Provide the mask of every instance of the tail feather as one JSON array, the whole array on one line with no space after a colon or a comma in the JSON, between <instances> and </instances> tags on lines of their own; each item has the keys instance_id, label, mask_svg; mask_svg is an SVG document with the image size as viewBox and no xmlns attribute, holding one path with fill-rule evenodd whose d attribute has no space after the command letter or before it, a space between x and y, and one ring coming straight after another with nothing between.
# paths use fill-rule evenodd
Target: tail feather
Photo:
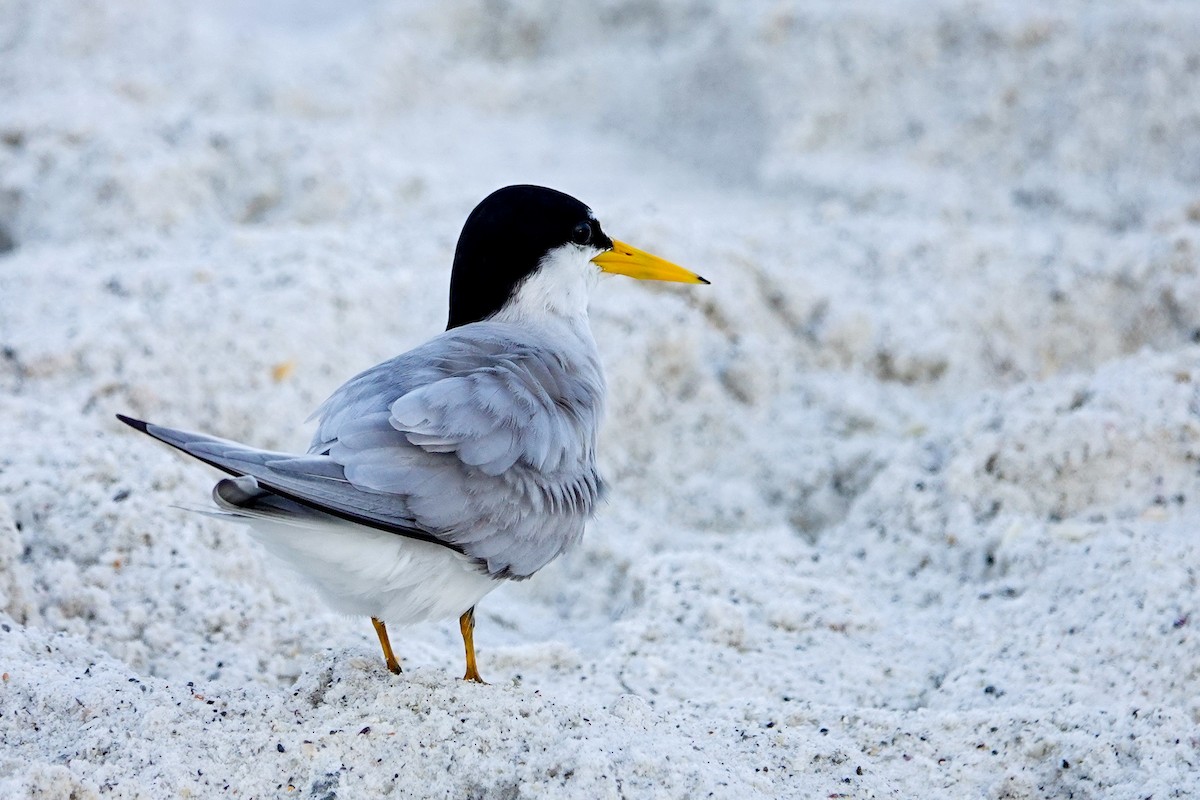
<instances>
[{"instance_id":1,"label":"tail feather","mask_svg":"<svg viewBox=\"0 0 1200 800\"><path fill-rule=\"evenodd\" d=\"M299 526L326 525L338 521L336 517L309 507L283 496L262 488L253 476L244 475L239 477L222 479L213 488L212 497L221 512L212 512L219 516L246 519L267 519Z\"/></svg>"}]
</instances>

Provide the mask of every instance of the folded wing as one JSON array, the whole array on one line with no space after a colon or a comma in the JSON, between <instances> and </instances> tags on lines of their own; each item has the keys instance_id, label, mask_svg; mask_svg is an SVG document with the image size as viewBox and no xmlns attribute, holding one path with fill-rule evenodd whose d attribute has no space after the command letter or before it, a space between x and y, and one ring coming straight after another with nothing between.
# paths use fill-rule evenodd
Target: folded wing
<instances>
[{"instance_id":1,"label":"folded wing","mask_svg":"<svg viewBox=\"0 0 1200 800\"><path fill-rule=\"evenodd\" d=\"M328 514L364 525L447 546L479 561L491 575L521 578L532 574L577 540L603 491L594 463L595 434L601 409L603 382L597 362L566 363L553 356L553 346L533 340L514 341L503 325L484 323L457 328L404 355L362 373L340 388L316 413L321 419L308 456L258 450L230 441L122 418L129 424L197 458L242 479L219 483L215 494L222 505L300 523L305 513Z\"/></svg>"}]
</instances>

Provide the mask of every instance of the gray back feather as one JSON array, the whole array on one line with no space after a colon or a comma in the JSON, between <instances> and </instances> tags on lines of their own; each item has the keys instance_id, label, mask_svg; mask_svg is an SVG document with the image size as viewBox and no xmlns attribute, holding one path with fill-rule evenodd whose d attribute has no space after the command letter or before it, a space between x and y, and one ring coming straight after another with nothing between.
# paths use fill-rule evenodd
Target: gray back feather
<instances>
[{"instance_id":1,"label":"gray back feather","mask_svg":"<svg viewBox=\"0 0 1200 800\"><path fill-rule=\"evenodd\" d=\"M410 519L412 525L484 562L492 575L527 577L578 540L604 489L595 466L596 435L602 411L604 387L601 369L588 333L585 347L565 351L548 332L488 321L450 330L420 347L358 375L333 394L315 413L321 419L309 453L326 457L343 470L347 488L371 498L372 514L387 506L387 517Z\"/></svg>"}]
</instances>

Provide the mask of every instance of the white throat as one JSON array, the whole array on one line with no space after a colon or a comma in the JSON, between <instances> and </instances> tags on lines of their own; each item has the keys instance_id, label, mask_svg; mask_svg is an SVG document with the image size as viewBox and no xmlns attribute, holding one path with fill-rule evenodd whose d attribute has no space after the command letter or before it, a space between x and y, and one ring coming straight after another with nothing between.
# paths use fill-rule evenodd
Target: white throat
<instances>
[{"instance_id":1,"label":"white throat","mask_svg":"<svg viewBox=\"0 0 1200 800\"><path fill-rule=\"evenodd\" d=\"M550 251L542 260L537 269L519 284L511 298L492 318L498 321L522 323L546 322L554 318L567 321L586 321L591 290L599 281L600 269L590 260L601 251L595 248L567 244Z\"/></svg>"}]
</instances>

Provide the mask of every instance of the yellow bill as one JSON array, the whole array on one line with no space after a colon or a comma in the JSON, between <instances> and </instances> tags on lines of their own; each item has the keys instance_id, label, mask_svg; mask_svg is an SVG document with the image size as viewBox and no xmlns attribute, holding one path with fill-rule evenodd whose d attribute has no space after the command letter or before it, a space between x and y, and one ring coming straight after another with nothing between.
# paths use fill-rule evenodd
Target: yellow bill
<instances>
[{"instance_id":1,"label":"yellow bill","mask_svg":"<svg viewBox=\"0 0 1200 800\"><path fill-rule=\"evenodd\" d=\"M679 266L646 252L614 239L612 248L596 256L591 260L604 272L623 275L641 280L655 280L688 283L709 284L709 281Z\"/></svg>"}]
</instances>

